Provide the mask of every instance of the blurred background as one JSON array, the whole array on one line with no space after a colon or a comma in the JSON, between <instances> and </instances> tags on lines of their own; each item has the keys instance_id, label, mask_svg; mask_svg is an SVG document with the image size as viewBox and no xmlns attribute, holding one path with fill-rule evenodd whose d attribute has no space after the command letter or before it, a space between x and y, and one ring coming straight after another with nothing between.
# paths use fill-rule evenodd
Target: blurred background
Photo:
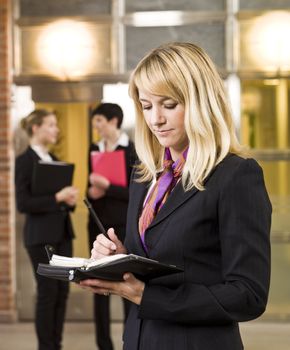
<instances>
[{"instance_id":1,"label":"blurred background","mask_svg":"<svg viewBox=\"0 0 290 350\"><path fill-rule=\"evenodd\" d=\"M100 101L120 103L125 113L124 129L133 137L134 129L134 112L127 94L127 83L130 72L148 50L162 43L172 41L191 41L203 47L213 59L225 81L231 101L237 133L242 143L248 146L252 155L263 168L267 187L273 204L272 245L272 276L269 305L261 321L290 321L290 146L290 40L290 0L51 0L47 1L31 0L0 0L0 196L0 322L28 321L32 319L35 294L33 275L22 241L23 217L15 211L13 180L14 174L14 157L26 147L28 141L18 127L19 120L36 107L52 109L56 111L61 131L61 138L53 151L61 158L77 164L73 184L80 188L81 193L79 205L72 216L77 237L74 242L74 256L89 256L87 237L87 212L82 202L87 180L87 151L91 140L97 140L98 136L91 131L90 112ZM67 319L74 321L92 321L92 300L87 294L72 286L70 295ZM120 301L115 299L112 318L117 321L122 319Z\"/></svg>"}]
</instances>

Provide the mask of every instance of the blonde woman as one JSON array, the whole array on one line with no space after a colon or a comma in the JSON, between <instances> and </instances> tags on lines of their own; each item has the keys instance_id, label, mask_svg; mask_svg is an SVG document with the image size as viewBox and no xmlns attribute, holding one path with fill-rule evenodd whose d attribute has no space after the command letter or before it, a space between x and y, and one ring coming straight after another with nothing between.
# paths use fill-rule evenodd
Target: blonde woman
<instances>
[{"instance_id":1,"label":"blonde woman","mask_svg":"<svg viewBox=\"0 0 290 350\"><path fill-rule=\"evenodd\" d=\"M211 60L202 49L191 43L172 43L157 48L142 59L132 74L130 82L130 94L136 106L136 150L141 162L131 182L125 245L118 240L113 228L108 230L109 240L103 235L97 236L92 253L93 259L116 253L133 253L182 267L185 272L154 279L145 283L128 272L121 283L98 280L87 280L80 283L97 294L108 293L117 294L133 302L127 321L124 334L124 350L214 350L242 350L243 346L237 322L255 319L263 313L267 302L270 274L270 241L271 205L265 188L262 171L255 160L242 157L241 148L236 138L230 110L222 82Z\"/></svg>"}]
</instances>

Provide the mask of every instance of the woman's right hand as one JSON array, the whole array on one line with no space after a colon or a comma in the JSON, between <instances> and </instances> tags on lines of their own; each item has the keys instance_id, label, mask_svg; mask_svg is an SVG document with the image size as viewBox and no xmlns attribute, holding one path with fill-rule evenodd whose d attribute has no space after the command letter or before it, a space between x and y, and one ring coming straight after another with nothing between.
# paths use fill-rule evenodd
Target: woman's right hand
<instances>
[{"instance_id":1,"label":"woman's right hand","mask_svg":"<svg viewBox=\"0 0 290 350\"><path fill-rule=\"evenodd\" d=\"M70 206L75 206L77 202L78 194L78 189L72 186L68 186L66 187L65 187L55 194L56 201L60 203L61 202L63 202Z\"/></svg>"},{"instance_id":2,"label":"woman's right hand","mask_svg":"<svg viewBox=\"0 0 290 350\"><path fill-rule=\"evenodd\" d=\"M106 192L104 189L93 186L90 186L88 189L88 196L92 199L96 200L101 198L105 196Z\"/></svg>"},{"instance_id":3,"label":"woman's right hand","mask_svg":"<svg viewBox=\"0 0 290 350\"><path fill-rule=\"evenodd\" d=\"M127 254L127 251L125 247L119 239L115 233L113 228L110 228L107 232L108 235L110 239L109 239L103 234L99 234L93 244L93 247L91 251L91 258L94 259L99 259L109 255L120 254Z\"/></svg>"}]
</instances>

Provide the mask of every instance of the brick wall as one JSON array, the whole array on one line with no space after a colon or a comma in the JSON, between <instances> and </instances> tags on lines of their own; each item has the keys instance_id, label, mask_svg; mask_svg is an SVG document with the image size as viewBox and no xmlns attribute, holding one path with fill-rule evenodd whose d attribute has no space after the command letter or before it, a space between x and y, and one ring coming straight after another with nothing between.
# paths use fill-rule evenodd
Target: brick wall
<instances>
[{"instance_id":1,"label":"brick wall","mask_svg":"<svg viewBox=\"0 0 290 350\"><path fill-rule=\"evenodd\" d=\"M13 172L13 162L12 141L10 127L10 95L12 79L11 58L11 9L10 0L0 0L0 322L11 322L16 320L15 289L15 276L13 263L14 259L14 210L12 209L14 205L12 202L14 197L12 176Z\"/></svg>"}]
</instances>

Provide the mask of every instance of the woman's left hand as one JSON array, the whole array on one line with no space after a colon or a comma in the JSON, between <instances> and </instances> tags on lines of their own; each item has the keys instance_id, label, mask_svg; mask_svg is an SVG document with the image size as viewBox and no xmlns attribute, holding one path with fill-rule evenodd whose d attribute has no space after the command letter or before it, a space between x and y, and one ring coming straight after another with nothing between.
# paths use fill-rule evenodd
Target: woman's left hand
<instances>
[{"instance_id":1,"label":"woman's left hand","mask_svg":"<svg viewBox=\"0 0 290 350\"><path fill-rule=\"evenodd\" d=\"M109 281L97 279L92 279L84 280L80 282L80 286L93 292L98 294L103 295L115 294L127 299L135 304L140 305L142 298L145 286L144 282L140 281L141 280L136 279L134 275L130 273L125 273L123 277L125 281L117 282Z\"/></svg>"}]
</instances>

